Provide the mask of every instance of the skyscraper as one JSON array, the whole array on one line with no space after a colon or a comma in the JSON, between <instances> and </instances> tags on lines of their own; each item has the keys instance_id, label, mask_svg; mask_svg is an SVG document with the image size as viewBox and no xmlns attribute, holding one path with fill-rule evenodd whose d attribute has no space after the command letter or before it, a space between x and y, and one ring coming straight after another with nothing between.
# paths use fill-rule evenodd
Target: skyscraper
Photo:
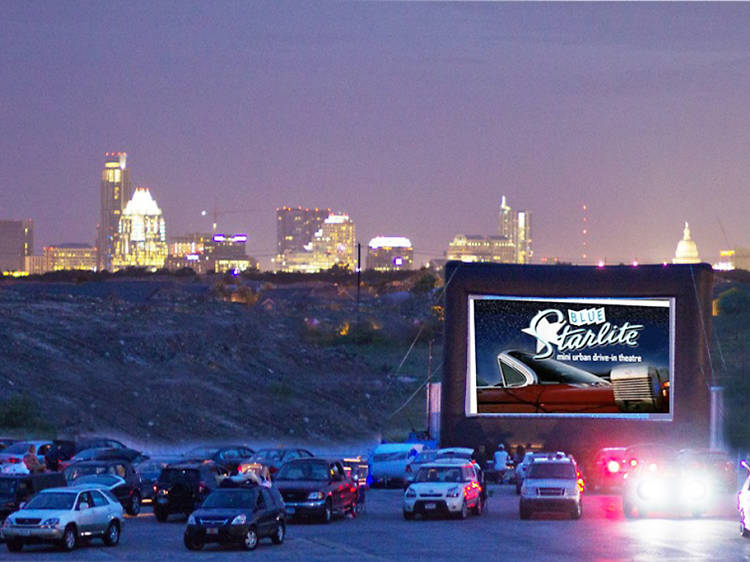
<instances>
[{"instance_id":1,"label":"skyscraper","mask_svg":"<svg viewBox=\"0 0 750 562\"><path fill-rule=\"evenodd\" d=\"M282 271L308 271L312 253L312 241L316 232L320 230L325 220L331 213L330 209L308 208L303 209L302 207L293 208L285 206L277 209L277 249L276 268Z\"/></svg>"},{"instance_id":2,"label":"skyscraper","mask_svg":"<svg viewBox=\"0 0 750 562\"><path fill-rule=\"evenodd\" d=\"M164 266L168 252L165 229L165 222L161 211L147 187L137 187L131 199L127 203L118 224L118 231L115 237L115 249L112 259L112 266L114 270L120 269L131 266L142 267L155 270Z\"/></svg>"},{"instance_id":3,"label":"skyscraper","mask_svg":"<svg viewBox=\"0 0 750 562\"><path fill-rule=\"evenodd\" d=\"M123 152L106 152L105 157L105 166L102 172L100 195L100 221L98 226L97 247L97 269L101 271L102 269L112 270L112 262L115 249L119 222L126 205L133 195L133 191L129 171L126 166L127 153Z\"/></svg>"},{"instance_id":4,"label":"skyscraper","mask_svg":"<svg viewBox=\"0 0 750 562\"><path fill-rule=\"evenodd\" d=\"M356 267L356 247L355 224L347 214L330 214L324 221L319 230L314 234L312 242L312 265L319 271L329 269L335 265L354 271Z\"/></svg>"},{"instance_id":5,"label":"skyscraper","mask_svg":"<svg viewBox=\"0 0 750 562\"><path fill-rule=\"evenodd\" d=\"M33 222L30 218L25 220L0 220L0 273L4 271L15 272L21 272L26 271L26 257L33 255Z\"/></svg>"},{"instance_id":6,"label":"skyscraper","mask_svg":"<svg viewBox=\"0 0 750 562\"><path fill-rule=\"evenodd\" d=\"M531 219L531 213L525 210L514 212L507 203L505 196L502 196L499 214L499 235L506 238L511 244L514 249L514 254L513 262L521 264L525 264L530 263L533 255L532 244Z\"/></svg>"}]
</instances>

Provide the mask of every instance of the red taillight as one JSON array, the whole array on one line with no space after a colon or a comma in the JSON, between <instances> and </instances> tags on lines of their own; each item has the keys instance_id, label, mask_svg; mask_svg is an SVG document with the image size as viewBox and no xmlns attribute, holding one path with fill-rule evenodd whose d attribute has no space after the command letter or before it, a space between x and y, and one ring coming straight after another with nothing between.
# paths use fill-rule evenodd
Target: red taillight
<instances>
[{"instance_id":1,"label":"red taillight","mask_svg":"<svg viewBox=\"0 0 750 562\"><path fill-rule=\"evenodd\" d=\"M609 473L615 473L619 472L620 468L620 464L618 461L614 460L609 460L606 466Z\"/></svg>"},{"instance_id":2,"label":"red taillight","mask_svg":"<svg viewBox=\"0 0 750 562\"><path fill-rule=\"evenodd\" d=\"M154 483L153 488L154 493L156 493L158 489L157 485L155 484Z\"/></svg>"},{"instance_id":3,"label":"red taillight","mask_svg":"<svg viewBox=\"0 0 750 562\"><path fill-rule=\"evenodd\" d=\"M199 493L204 493L207 489L205 482L201 481L199 483L199 487L198 489Z\"/></svg>"},{"instance_id":4,"label":"red taillight","mask_svg":"<svg viewBox=\"0 0 750 562\"><path fill-rule=\"evenodd\" d=\"M583 492L585 489L585 483L583 479L579 477L577 480L577 485L580 492Z\"/></svg>"},{"instance_id":5,"label":"red taillight","mask_svg":"<svg viewBox=\"0 0 750 562\"><path fill-rule=\"evenodd\" d=\"M19 458L11 457L8 460L9 463L13 463L13 464L21 462Z\"/></svg>"}]
</instances>

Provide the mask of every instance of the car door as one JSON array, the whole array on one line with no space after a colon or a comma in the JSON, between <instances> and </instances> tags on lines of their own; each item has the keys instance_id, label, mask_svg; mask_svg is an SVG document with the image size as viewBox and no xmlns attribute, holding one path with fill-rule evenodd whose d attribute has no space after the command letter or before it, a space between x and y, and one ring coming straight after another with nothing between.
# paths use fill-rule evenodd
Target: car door
<instances>
[{"instance_id":1,"label":"car door","mask_svg":"<svg viewBox=\"0 0 750 562\"><path fill-rule=\"evenodd\" d=\"M348 487L346 483L346 477L342 466L337 461L330 464L331 484L333 491L333 508L337 511L342 511L348 503L347 496Z\"/></svg>"},{"instance_id":2,"label":"car door","mask_svg":"<svg viewBox=\"0 0 750 562\"><path fill-rule=\"evenodd\" d=\"M93 500L89 491L84 491L79 493L75 506L76 515L75 519L79 530L79 534L86 536L94 533L95 521L95 513ZM84 509L84 503L86 506Z\"/></svg>"},{"instance_id":3,"label":"car door","mask_svg":"<svg viewBox=\"0 0 750 562\"><path fill-rule=\"evenodd\" d=\"M263 536L270 536L276 531L277 509L269 491L266 487L261 486L256 489L259 491L258 498L258 510L257 514L259 523L259 529L263 530L259 533Z\"/></svg>"},{"instance_id":4,"label":"car door","mask_svg":"<svg viewBox=\"0 0 750 562\"><path fill-rule=\"evenodd\" d=\"M92 531L96 534L103 533L106 528L109 521L109 503L103 494L97 490L92 490L90 493L93 503L90 508L92 515Z\"/></svg>"}]
</instances>

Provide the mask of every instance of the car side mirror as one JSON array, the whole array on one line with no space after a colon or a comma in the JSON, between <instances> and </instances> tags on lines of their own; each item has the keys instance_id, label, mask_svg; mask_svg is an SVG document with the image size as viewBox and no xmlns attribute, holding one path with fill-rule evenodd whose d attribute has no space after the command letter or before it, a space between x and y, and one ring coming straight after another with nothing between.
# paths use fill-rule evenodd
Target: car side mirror
<instances>
[{"instance_id":1,"label":"car side mirror","mask_svg":"<svg viewBox=\"0 0 750 562\"><path fill-rule=\"evenodd\" d=\"M19 509L23 509L26 505L26 502L24 501L19 504Z\"/></svg>"},{"instance_id":2,"label":"car side mirror","mask_svg":"<svg viewBox=\"0 0 750 562\"><path fill-rule=\"evenodd\" d=\"M89 508L89 504L85 502L81 502L83 503L80 503L78 509L81 511L85 510Z\"/></svg>"}]
</instances>

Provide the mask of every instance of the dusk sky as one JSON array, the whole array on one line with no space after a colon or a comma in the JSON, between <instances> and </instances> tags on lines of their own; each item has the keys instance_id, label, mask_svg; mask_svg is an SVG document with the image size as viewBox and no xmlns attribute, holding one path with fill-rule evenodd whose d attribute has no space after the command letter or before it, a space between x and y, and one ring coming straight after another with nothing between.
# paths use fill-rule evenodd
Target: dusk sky
<instances>
[{"instance_id":1,"label":"dusk sky","mask_svg":"<svg viewBox=\"0 0 750 562\"><path fill-rule=\"evenodd\" d=\"M105 151L126 151L134 185L148 186L164 212L168 236L210 230L210 217L201 217L201 210L240 211L219 216L219 231L249 233L248 251L266 265L276 248L276 206L330 207L351 215L363 246L373 235L406 235L414 242L417 263L441 256L455 233L497 234L499 199L505 194L512 208L532 211L535 260L549 256L580 262L582 204L588 204L590 260L658 262L671 258L687 219L704 261L716 262L720 248L750 245L750 4L516 3L138 2L0 2L0 219L34 218L36 251L49 244L96 241L100 178Z\"/></svg>"}]
</instances>

